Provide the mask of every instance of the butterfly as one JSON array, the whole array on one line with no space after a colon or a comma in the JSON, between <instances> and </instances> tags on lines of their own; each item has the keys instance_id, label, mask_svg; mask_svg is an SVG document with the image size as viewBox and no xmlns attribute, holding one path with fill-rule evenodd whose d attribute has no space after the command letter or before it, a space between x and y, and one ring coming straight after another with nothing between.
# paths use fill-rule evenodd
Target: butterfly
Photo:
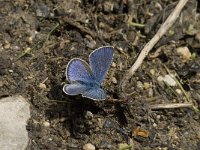
<instances>
[{"instance_id":1,"label":"butterfly","mask_svg":"<svg viewBox=\"0 0 200 150\"><path fill-rule=\"evenodd\" d=\"M114 48L110 46L105 46L97 49L92 52L89 56L89 64L85 61L81 59L77 58L70 60L66 68L66 77L68 81L71 84L65 84L63 88L63 90L66 94L71 95L77 95L81 94L83 98L84 97L89 98L93 100L104 100L106 99L106 95L105 91L101 88L102 81L103 81L109 69L112 62L114 50Z\"/></svg>"}]
</instances>

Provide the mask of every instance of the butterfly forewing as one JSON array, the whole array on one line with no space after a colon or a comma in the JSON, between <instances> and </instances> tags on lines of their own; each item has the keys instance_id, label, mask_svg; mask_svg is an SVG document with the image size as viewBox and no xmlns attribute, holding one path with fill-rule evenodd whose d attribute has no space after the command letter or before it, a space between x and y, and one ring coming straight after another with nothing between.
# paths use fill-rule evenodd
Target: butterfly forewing
<instances>
[{"instance_id":1,"label":"butterfly forewing","mask_svg":"<svg viewBox=\"0 0 200 150\"><path fill-rule=\"evenodd\" d=\"M76 59L73 59L69 62L67 67L66 70L66 77L68 81L72 83L73 82L75 81L76 82L80 81L83 82L89 83L94 81L94 77L92 73L91 69L88 64L84 61L80 59L74 58Z\"/></svg>"},{"instance_id":2,"label":"butterfly forewing","mask_svg":"<svg viewBox=\"0 0 200 150\"><path fill-rule=\"evenodd\" d=\"M96 81L100 83L101 83L103 79L104 79L107 72L108 71L111 64L112 63L113 53L114 50L113 47L107 46L103 47L101 47L92 52L89 58L89 63L91 66L93 75L94 75Z\"/></svg>"}]
</instances>

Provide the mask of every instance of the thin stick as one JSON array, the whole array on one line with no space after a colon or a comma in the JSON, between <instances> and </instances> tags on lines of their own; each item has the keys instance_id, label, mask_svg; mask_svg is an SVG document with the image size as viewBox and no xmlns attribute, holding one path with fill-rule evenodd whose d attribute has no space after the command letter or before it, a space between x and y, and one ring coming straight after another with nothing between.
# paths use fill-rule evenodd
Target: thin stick
<instances>
[{"instance_id":1,"label":"thin stick","mask_svg":"<svg viewBox=\"0 0 200 150\"><path fill-rule=\"evenodd\" d=\"M51 30L47 35L46 39L44 43L46 43L49 39L49 38L54 31L55 29L56 31L56 29L59 25L59 23L57 23Z\"/></svg>"},{"instance_id":2,"label":"thin stick","mask_svg":"<svg viewBox=\"0 0 200 150\"><path fill-rule=\"evenodd\" d=\"M186 98L187 102L192 104L193 107L195 111L199 111L197 106L195 106L195 103L191 100L193 99L190 99L187 93L184 89L183 87L177 78L174 76L173 78L177 84L180 88ZM165 68L168 73L168 74L172 74L169 69L168 69L166 65L164 65Z\"/></svg>"},{"instance_id":3,"label":"thin stick","mask_svg":"<svg viewBox=\"0 0 200 150\"><path fill-rule=\"evenodd\" d=\"M166 109L181 108L193 108L193 105L190 103L169 103L167 104L158 104L152 105L149 107L153 110L162 109Z\"/></svg>"},{"instance_id":4,"label":"thin stick","mask_svg":"<svg viewBox=\"0 0 200 150\"><path fill-rule=\"evenodd\" d=\"M128 82L128 81L135 72L141 65L143 61L150 51L159 40L167 31L175 22L176 20L179 16L181 11L187 2L189 0L180 0L179 2L172 13L169 15L167 19L162 25L155 35L145 46L142 50L138 57L138 58L131 68L126 72L122 80L121 81L121 87L123 93L124 91L125 86Z\"/></svg>"}]
</instances>

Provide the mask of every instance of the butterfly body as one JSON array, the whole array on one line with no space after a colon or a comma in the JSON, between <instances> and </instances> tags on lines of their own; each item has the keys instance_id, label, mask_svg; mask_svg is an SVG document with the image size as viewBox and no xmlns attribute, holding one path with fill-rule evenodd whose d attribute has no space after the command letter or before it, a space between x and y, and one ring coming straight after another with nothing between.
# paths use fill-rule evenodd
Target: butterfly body
<instances>
[{"instance_id":1,"label":"butterfly body","mask_svg":"<svg viewBox=\"0 0 200 150\"><path fill-rule=\"evenodd\" d=\"M87 87L91 89L93 88L97 88L101 87L101 84L94 80L93 82L86 82L78 81L76 82L86 86Z\"/></svg>"},{"instance_id":2,"label":"butterfly body","mask_svg":"<svg viewBox=\"0 0 200 150\"><path fill-rule=\"evenodd\" d=\"M66 94L71 95L75 95L82 94L83 97L86 97L95 100L103 100L107 97L106 96L105 92L101 87L102 82L112 62L113 55L113 51L114 51L113 47L107 46L103 47L101 47L95 50L90 54L89 59L89 64L83 60L81 59L75 58L70 61L67 66L66 71L66 77L70 84L68 84L64 85L63 90Z\"/></svg>"}]
</instances>

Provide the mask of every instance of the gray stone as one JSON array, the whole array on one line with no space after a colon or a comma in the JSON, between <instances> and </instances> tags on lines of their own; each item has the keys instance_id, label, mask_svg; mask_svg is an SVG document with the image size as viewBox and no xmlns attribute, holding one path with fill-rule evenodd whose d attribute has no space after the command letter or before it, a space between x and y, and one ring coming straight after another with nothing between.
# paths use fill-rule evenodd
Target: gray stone
<instances>
[{"instance_id":1,"label":"gray stone","mask_svg":"<svg viewBox=\"0 0 200 150\"><path fill-rule=\"evenodd\" d=\"M27 121L30 117L30 113L29 104L22 96L11 96L13 97L9 97L0 99L0 150L22 150L26 148L29 140L28 135L28 133L26 129Z\"/></svg>"}]
</instances>

